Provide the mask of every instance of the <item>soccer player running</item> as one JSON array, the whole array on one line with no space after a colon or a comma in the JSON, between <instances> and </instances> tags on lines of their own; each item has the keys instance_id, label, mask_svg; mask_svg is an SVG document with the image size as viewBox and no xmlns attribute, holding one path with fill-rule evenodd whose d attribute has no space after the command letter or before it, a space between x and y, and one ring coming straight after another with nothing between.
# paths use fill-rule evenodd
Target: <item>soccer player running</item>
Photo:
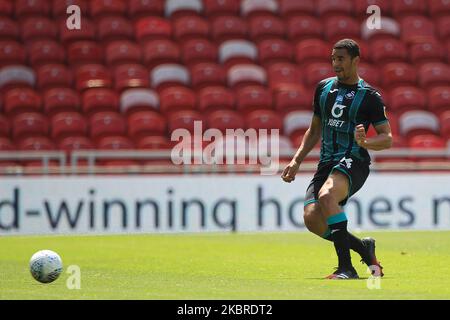
<instances>
[{"instance_id":1,"label":"soccer player running","mask_svg":"<svg viewBox=\"0 0 450 320\"><path fill-rule=\"evenodd\" d=\"M379 92L358 76L358 66L360 59L360 50L358 44L350 39L342 39L335 44L331 54L332 66L337 76L320 81L316 88L313 102L314 114L309 128L306 132L301 145L292 160L282 173L282 179L289 183L293 181L301 163L322 136L320 161L316 172L306 191L304 207L304 222L309 231L328 240L333 241L338 258L338 269L327 279L357 279L358 275L351 262L350 249L356 251L367 265L371 266L372 274L382 276L382 268L375 255L375 240L371 238L359 239L347 231L347 217L341 206L345 205L348 199L362 187L369 175L370 157L367 150L381 150L390 148L392 144L392 136L383 101ZM367 138L366 133L371 123L377 132L375 137Z\"/></svg>"}]
</instances>

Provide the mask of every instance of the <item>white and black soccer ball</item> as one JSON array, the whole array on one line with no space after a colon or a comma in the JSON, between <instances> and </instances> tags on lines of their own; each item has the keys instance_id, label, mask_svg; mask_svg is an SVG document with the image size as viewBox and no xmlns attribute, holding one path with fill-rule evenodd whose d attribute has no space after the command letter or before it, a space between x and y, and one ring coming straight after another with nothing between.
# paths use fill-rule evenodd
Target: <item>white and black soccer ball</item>
<instances>
[{"instance_id":1,"label":"white and black soccer ball","mask_svg":"<svg viewBox=\"0 0 450 320\"><path fill-rule=\"evenodd\" d=\"M49 283L55 281L60 275L62 271L63 267L62 261L60 257L56 252L49 250L42 250L37 252L31 257L30 262L30 270L33 278L42 283Z\"/></svg>"}]
</instances>

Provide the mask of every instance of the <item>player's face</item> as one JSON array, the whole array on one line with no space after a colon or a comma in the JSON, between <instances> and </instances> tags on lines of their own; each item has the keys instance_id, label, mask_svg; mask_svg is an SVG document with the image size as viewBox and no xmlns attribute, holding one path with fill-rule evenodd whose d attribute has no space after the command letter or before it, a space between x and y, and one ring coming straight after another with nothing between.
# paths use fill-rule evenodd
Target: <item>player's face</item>
<instances>
[{"instance_id":1,"label":"player's face","mask_svg":"<svg viewBox=\"0 0 450 320\"><path fill-rule=\"evenodd\" d=\"M351 58L351 57L346 49L333 49L332 54L332 65L333 69L337 76L340 81L346 81L356 76L357 72L357 64L359 60L359 57Z\"/></svg>"}]
</instances>

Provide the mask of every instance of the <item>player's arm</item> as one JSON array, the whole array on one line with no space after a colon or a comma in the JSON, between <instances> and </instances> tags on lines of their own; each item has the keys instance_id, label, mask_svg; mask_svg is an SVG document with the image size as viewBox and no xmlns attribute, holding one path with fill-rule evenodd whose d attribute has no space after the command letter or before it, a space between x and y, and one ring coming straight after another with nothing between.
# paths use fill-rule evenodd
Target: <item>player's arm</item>
<instances>
[{"instance_id":1,"label":"player's arm","mask_svg":"<svg viewBox=\"0 0 450 320\"><path fill-rule=\"evenodd\" d=\"M366 138L365 127L361 124L356 127L355 134L355 139L359 146L363 147L363 148L377 151L391 148L393 140L390 126L389 122L385 122L381 124L374 127L378 135L370 138Z\"/></svg>"},{"instance_id":2,"label":"player's arm","mask_svg":"<svg viewBox=\"0 0 450 320\"><path fill-rule=\"evenodd\" d=\"M317 143L321 136L321 118L314 114L309 128L306 132L304 136L301 144L289 165L285 168L282 174L282 179L286 182L291 182L295 180L295 176L298 171L300 165L308 154L314 147Z\"/></svg>"}]
</instances>

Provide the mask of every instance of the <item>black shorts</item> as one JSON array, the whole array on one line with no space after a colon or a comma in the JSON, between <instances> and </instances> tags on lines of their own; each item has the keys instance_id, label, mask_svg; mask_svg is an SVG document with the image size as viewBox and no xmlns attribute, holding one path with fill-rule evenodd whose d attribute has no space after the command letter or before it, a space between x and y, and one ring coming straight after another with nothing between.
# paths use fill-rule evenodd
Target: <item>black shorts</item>
<instances>
[{"instance_id":1,"label":"black shorts","mask_svg":"<svg viewBox=\"0 0 450 320\"><path fill-rule=\"evenodd\" d=\"M348 199L358 191L363 186L369 175L370 169L369 170L370 162L364 162L354 157L345 157L338 161L319 163L318 168L307 189L304 204L306 206L311 203L318 202L318 195L321 188L331 173L336 170L346 175L349 179L349 192L347 197L338 204L343 206L347 203Z\"/></svg>"}]
</instances>

